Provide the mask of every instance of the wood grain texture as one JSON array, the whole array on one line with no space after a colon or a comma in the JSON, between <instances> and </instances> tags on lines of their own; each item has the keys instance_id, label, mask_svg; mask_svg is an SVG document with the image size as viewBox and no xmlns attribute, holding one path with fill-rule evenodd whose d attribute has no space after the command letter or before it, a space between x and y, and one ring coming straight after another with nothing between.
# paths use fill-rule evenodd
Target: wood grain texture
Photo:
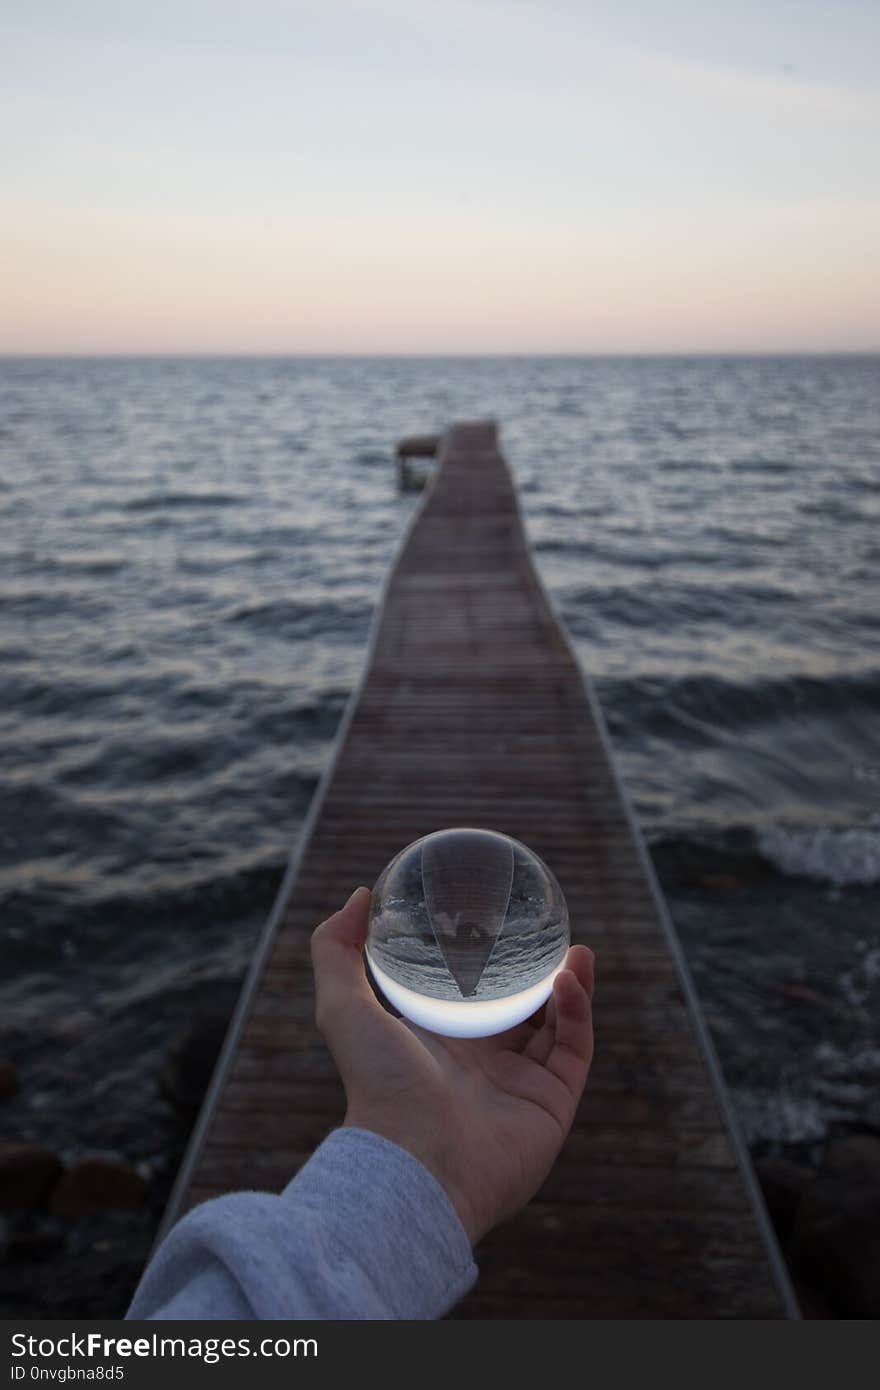
<instances>
[{"instance_id":1,"label":"wood grain texture","mask_svg":"<svg viewBox=\"0 0 880 1390\"><path fill-rule=\"evenodd\" d=\"M242 1000L165 1222L201 1200L241 1186L280 1189L343 1114L343 1090L314 1027L308 944L313 925L339 907L357 883L372 885L391 854L423 833L450 825L489 825L531 845L554 868L569 902L574 937L597 950L596 1055L593 1077L561 1157L537 1199L521 1216L492 1233L479 1248L480 1283L453 1317L772 1317L796 1315L747 1163L730 1130L714 1063L637 829L625 803L597 707L531 561L514 487L491 424L455 426L441 441L438 466L388 577L361 687L353 694L304 836Z\"/></svg>"}]
</instances>

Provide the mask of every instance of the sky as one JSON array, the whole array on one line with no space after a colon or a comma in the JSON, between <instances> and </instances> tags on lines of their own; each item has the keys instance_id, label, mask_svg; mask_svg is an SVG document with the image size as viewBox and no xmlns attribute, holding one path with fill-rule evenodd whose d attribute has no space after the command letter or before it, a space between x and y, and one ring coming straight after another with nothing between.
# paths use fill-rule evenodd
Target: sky
<instances>
[{"instance_id":1,"label":"sky","mask_svg":"<svg viewBox=\"0 0 880 1390\"><path fill-rule=\"evenodd\" d=\"M867 351L880 350L880 2L873 0L551 0L221 0L3 0L0 9L0 353L595 353Z\"/></svg>"}]
</instances>

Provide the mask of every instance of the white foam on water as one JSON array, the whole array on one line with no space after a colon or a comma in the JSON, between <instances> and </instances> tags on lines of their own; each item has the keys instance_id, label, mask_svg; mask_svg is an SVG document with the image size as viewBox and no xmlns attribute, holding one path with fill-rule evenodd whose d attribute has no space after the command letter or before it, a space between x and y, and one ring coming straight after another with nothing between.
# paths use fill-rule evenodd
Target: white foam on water
<instances>
[{"instance_id":1,"label":"white foam on water","mask_svg":"<svg viewBox=\"0 0 880 1390\"><path fill-rule=\"evenodd\" d=\"M769 827L759 832L758 845L760 852L785 874L829 882L839 887L848 884L867 884L880 881L880 828L834 829L830 828L792 829Z\"/></svg>"},{"instance_id":2,"label":"white foam on water","mask_svg":"<svg viewBox=\"0 0 880 1390\"><path fill-rule=\"evenodd\" d=\"M816 1096L799 1096L778 1092L761 1092L734 1088L732 1094L740 1129L745 1142L750 1145L758 1141L788 1144L821 1139L826 1134L829 1121L836 1116L836 1108L825 1104Z\"/></svg>"},{"instance_id":3,"label":"white foam on water","mask_svg":"<svg viewBox=\"0 0 880 1390\"><path fill-rule=\"evenodd\" d=\"M869 1005L876 991L876 986L880 978L880 948L874 948L865 952L855 964L840 977L841 993L853 1009L861 1009Z\"/></svg>"},{"instance_id":4,"label":"white foam on water","mask_svg":"<svg viewBox=\"0 0 880 1390\"><path fill-rule=\"evenodd\" d=\"M875 1101L880 1080L880 1048L872 1044L852 1051L824 1039L813 1050L808 1090L803 1084L796 1090L765 1090L732 1088L732 1096L743 1137L749 1145L757 1142L787 1144L823 1140L834 1123L854 1124L880 1114Z\"/></svg>"},{"instance_id":5,"label":"white foam on water","mask_svg":"<svg viewBox=\"0 0 880 1390\"><path fill-rule=\"evenodd\" d=\"M853 1077L871 1082L875 1080L880 1081L880 1047L872 1046L849 1052L832 1043L824 1042L815 1049L815 1061L823 1074L831 1078L840 1077Z\"/></svg>"}]
</instances>

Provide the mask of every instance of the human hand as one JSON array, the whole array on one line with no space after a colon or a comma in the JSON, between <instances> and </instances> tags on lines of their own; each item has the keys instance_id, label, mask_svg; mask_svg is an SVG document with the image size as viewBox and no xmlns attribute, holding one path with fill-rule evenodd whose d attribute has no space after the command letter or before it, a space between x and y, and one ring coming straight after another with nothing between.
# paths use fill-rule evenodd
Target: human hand
<instances>
[{"instance_id":1,"label":"human hand","mask_svg":"<svg viewBox=\"0 0 880 1390\"><path fill-rule=\"evenodd\" d=\"M523 1207L543 1183L568 1133L589 1072L593 1049L591 1005L594 975L594 954L582 945L571 947L545 1009L511 1030L482 1040L441 1037L388 1013L375 996L366 975L363 956L371 898L370 889L359 886L342 909L317 927L311 940L317 999L316 1021L341 1073L348 1101L344 1124L376 1132L408 1150L434 1174L449 1196L473 1245L491 1228Z\"/></svg>"}]
</instances>

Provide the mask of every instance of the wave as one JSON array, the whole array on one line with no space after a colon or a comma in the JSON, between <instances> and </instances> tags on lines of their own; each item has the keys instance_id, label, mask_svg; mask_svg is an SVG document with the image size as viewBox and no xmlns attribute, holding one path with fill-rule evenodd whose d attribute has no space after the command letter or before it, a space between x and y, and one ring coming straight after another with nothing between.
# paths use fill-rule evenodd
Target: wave
<instances>
[{"instance_id":1,"label":"wave","mask_svg":"<svg viewBox=\"0 0 880 1390\"><path fill-rule=\"evenodd\" d=\"M660 459L655 465L656 471L666 473L701 473L714 470L718 466L707 460L692 460L677 458L671 459Z\"/></svg>"},{"instance_id":2,"label":"wave","mask_svg":"<svg viewBox=\"0 0 880 1390\"><path fill-rule=\"evenodd\" d=\"M735 460L729 464L731 471L742 473L763 475L770 474L779 474L786 475L796 471L798 465L794 462L780 459L756 458Z\"/></svg>"},{"instance_id":3,"label":"wave","mask_svg":"<svg viewBox=\"0 0 880 1390\"><path fill-rule=\"evenodd\" d=\"M658 678L594 678L604 708L635 726L642 735L676 733L695 719L704 728L742 729L771 722L783 716L796 715L800 720L812 715L849 714L861 704L873 715L880 704L880 669L870 669L863 672L843 673L822 678L801 674L739 682L710 675Z\"/></svg>"},{"instance_id":4,"label":"wave","mask_svg":"<svg viewBox=\"0 0 880 1390\"><path fill-rule=\"evenodd\" d=\"M863 885L880 882L880 828L786 828L777 826L766 828L758 832L758 845L762 854L786 875L809 878L841 887L848 884Z\"/></svg>"},{"instance_id":5,"label":"wave","mask_svg":"<svg viewBox=\"0 0 880 1390\"><path fill-rule=\"evenodd\" d=\"M716 564L718 556L695 556L692 551L678 551L659 553L642 550L584 541L546 538L533 541L532 550L540 554L567 554L576 556L586 562L600 562L652 570L671 565L706 561Z\"/></svg>"},{"instance_id":6,"label":"wave","mask_svg":"<svg viewBox=\"0 0 880 1390\"><path fill-rule=\"evenodd\" d=\"M286 636L295 635L300 637L319 636L329 642L351 637L352 624L360 626L367 623L373 611L373 605L362 599L301 601L292 598L247 604L236 608L228 614L227 621L247 624L262 629L271 629Z\"/></svg>"},{"instance_id":7,"label":"wave","mask_svg":"<svg viewBox=\"0 0 880 1390\"><path fill-rule=\"evenodd\" d=\"M69 614L78 618L101 619L104 615L104 607L97 597L90 593L75 590L49 587L44 585L38 588L0 587L0 603L5 619L15 618L24 620L53 619Z\"/></svg>"},{"instance_id":8,"label":"wave","mask_svg":"<svg viewBox=\"0 0 880 1390\"><path fill-rule=\"evenodd\" d=\"M18 575L31 574L42 577L46 575L67 575L75 577L101 577L124 570L128 565L128 560L123 555L93 553L82 551L45 556L34 552L20 557L17 567ZM54 597L58 589L45 590L49 596Z\"/></svg>"},{"instance_id":9,"label":"wave","mask_svg":"<svg viewBox=\"0 0 880 1390\"><path fill-rule=\"evenodd\" d=\"M785 890L784 879L800 879L808 895L810 882L857 889L880 881L880 815L876 815L867 826L843 828L774 825L756 828L747 824L732 825L717 830L704 827L674 832L662 830L648 840L651 857L664 886L674 893L700 883L727 885L735 883L766 895L775 902Z\"/></svg>"},{"instance_id":10,"label":"wave","mask_svg":"<svg viewBox=\"0 0 880 1390\"><path fill-rule=\"evenodd\" d=\"M565 539L539 538L532 543L532 550L539 554L571 555L584 562L585 566L598 562L610 565L654 571L669 567L686 566L690 569L703 565L710 574L719 569L719 560L723 558L713 540L720 539L707 532L700 538L709 543L701 549L695 545L649 550L650 539L628 526L616 527L606 524L602 529L604 535L611 537L618 535L633 536L633 545L588 541L578 538ZM765 563L765 556L757 553L753 555L738 553L736 559L737 569L754 568ZM738 538L740 544L766 546L768 542L747 536ZM586 511L576 515L589 515Z\"/></svg>"},{"instance_id":11,"label":"wave","mask_svg":"<svg viewBox=\"0 0 880 1390\"><path fill-rule=\"evenodd\" d=\"M128 960L151 971L161 963L185 971L200 964L208 940L214 946L235 938L238 922L264 921L284 876L286 861L273 855L235 864L234 859L208 869L191 863L174 881L121 890L118 884L108 889L99 879L89 883L75 882L62 892L56 884L35 881L3 893L3 954L11 979L17 969L23 972L21 984L24 993L34 988L36 969L58 970L60 943L66 943L64 951L74 950L81 965L93 957L106 965L107 944L113 942L118 973ZM153 954L158 959L148 968L144 960ZM167 949L168 941L175 943L173 952Z\"/></svg>"},{"instance_id":12,"label":"wave","mask_svg":"<svg viewBox=\"0 0 880 1390\"><path fill-rule=\"evenodd\" d=\"M784 1092L762 1092L735 1086L732 1092L732 1098L743 1138L748 1145L765 1144L797 1144L824 1139L830 1121L837 1118L837 1108L826 1106L817 1096L788 1094Z\"/></svg>"},{"instance_id":13,"label":"wave","mask_svg":"<svg viewBox=\"0 0 880 1390\"><path fill-rule=\"evenodd\" d=\"M211 491L176 491L155 493L135 498L124 504L124 510L136 512L163 510L168 508L215 507L239 505L243 507L248 506L250 499L246 494Z\"/></svg>"},{"instance_id":14,"label":"wave","mask_svg":"<svg viewBox=\"0 0 880 1390\"><path fill-rule=\"evenodd\" d=\"M767 624L769 612L775 619L779 608L786 608L785 617L803 607L802 598L793 591L777 586L730 582L724 585L700 586L655 580L650 583L611 585L564 590L560 596L566 625L575 634L594 631L597 620L639 628L669 632L684 627L691 631L696 624L712 623L722 629L753 628L758 623Z\"/></svg>"},{"instance_id":15,"label":"wave","mask_svg":"<svg viewBox=\"0 0 880 1390\"><path fill-rule=\"evenodd\" d=\"M869 519L860 508L859 502L851 503L838 497L826 497L815 501L806 500L796 502L796 510L805 515L819 517L826 521L831 521L848 523L852 522L859 523Z\"/></svg>"}]
</instances>

